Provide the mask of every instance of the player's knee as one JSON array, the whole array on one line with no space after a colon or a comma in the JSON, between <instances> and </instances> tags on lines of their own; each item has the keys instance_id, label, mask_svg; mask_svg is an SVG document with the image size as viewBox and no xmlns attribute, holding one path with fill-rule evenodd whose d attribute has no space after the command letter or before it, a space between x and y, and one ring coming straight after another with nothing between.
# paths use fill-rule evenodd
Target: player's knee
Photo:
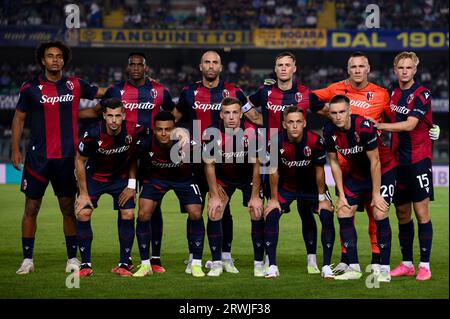
<instances>
[{"instance_id":1,"label":"player's knee","mask_svg":"<svg viewBox=\"0 0 450 319\"><path fill-rule=\"evenodd\" d=\"M76 214L76 219L79 221L89 221L91 218L92 214L92 210L89 210L85 209Z\"/></svg>"},{"instance_id":2,"label":"player's knee","mask_svg":"<svg viewBox=\"0 0 450 319\"><path fill-rule=\"evenodd\" d=\"M130 220L134 219L134 210L130 209L131 210L121 210L121 218L125 220Z\"/></svg>"},{"instance_id":3,"label":"player's knee","mask_svg":"<svg viewBox=\"0 0 450 319\"><path fill-rule=\"evenodd\" d=\"M151 215L150 213L145 211L139 210L138 215L138 217L139 221L146 222L150 220L152 216Z\"/></svg>"},{"instance_id":4,"label":"player's knee","mask_svg":"<svg viewBox=\"0 0 450 319\"><path fill-rule=\"evenodd\" d=\"M430 215L428 210L426 209L418 211L417 210L416 215L418 223L423 224L428 223L430 220Z\"/></svg>"},{"instance_id":5,"label":"player's knee","mask_svg":"<svg viewBox=\"0 0 450 319\"><path fill-rule=\"evenodd\" d=\"M193 210L188 212L189 214L189 219L194 220L199 220L203 217L202 216L201 210Z\"/></svg>"},{"instance_id":6,"label":"player's knee","mask_svg":"<svg viewBox=\"0 0 450 319\"><path fill-rule=\"evenodd\" d=\"M406 210L401 209L397 209L396 212L396 214L400 224L404 224L409 222L411 219L411 212Z\"/></svg>"},{"instance_id":7,"label":"player's knee","mask_svg":"<svg viewBox=\"0 0 450 319\"><path fill-rule=\"evenodd\" d=\"M24 215L25 218L36 218L40 209L41 203L39 202L27 202L25 206Z\"/></svg>"}]
</instances>

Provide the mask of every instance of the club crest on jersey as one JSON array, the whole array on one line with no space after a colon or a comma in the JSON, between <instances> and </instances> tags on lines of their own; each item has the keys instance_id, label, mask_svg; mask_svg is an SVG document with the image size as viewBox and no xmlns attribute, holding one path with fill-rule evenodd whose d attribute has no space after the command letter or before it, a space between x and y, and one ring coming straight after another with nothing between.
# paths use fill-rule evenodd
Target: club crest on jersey
<instances>
[{"instance_id":1,"label":"club crest on jersey","mask_svg":"<svg viewBox=\"0 0 450 319\"><path fill-rule=\"evenodd\" d=\"M412 93L408 96L407 100L407 104L410 104L414 98L414 94Z\"/></svg>"},{"instance_id":2,"label":"club crest on jersey","mask_svg":"<svg viewBox=\"0 0 450 319\"><path fill-rule=\"evenodd\" d=\"M303 98L301 93L299 92L298 91L295 95L295 99L297 103L300 103L301 102Z\"/></svg>"},{"instance_id":3,"label":"club crest on jersey","mask_svg":"<svg viewBox=\"0 0 450 319\"><path fill-rule=\"evenodd\" d=\"M305 146L303 151L305 156L309 157L309 155L310 157L312 152L310 147L309 146Z\"/></svg>"},{"instance_id":4,"label":"club crest on jersey","mask_svg":"<svg viewBox=\"0 0 450 319\"><path fill-rule=\"evenodd\" d=\"M133 139L131 135L127 135L125 138L125 144L127 145L131 144Z\"/></svg>"},{"instance_id":5,"label":"club crest on jersey","mask_svg":"<svg viewBox=\"0 0 450 319\"><path fill-rule=\"evenodd\" d=\"M74 85L72 81L68 80L67 82L66 80L66 85L69 90L73 90L74 89Z\"/></svg>"},{"instance_id":6,"label":"club crest on jersey","mask_svg":"<svg viewBox=\"0 0 450 319\"><path fill-rule=\"evenodd\" d=\"M246 137L245 135L242 140L242 145L247 148L249 144L248 139L247 135Z\"/></svg>"},{"instance_id":7,"label":"club crest on jersey","mask_svg":"<svg viewBox=\"0 0 450 319\"><path fill-rule=\"evenodd\" d=\"M373 100L374 96L374 92L370 91L368 92L367 93L367 100L369 101Z\"/></svg>"},{"instance_id":8,"label":"club crest on jersey","mask_svg":"<svg viewBox=\"0 0 450 319\"><path fill-rule=\"evenodd\" d=\"M150 94L153 99L155 99L157 96L157 90L155 89L151 89Z\"/></svg>"},{"instance_id":9,"label":"club crest on jersey","mask_svg":"<svg viewBox=\"0 0 450 319\"><path fill-rule=\"evenodd\" d=\"M225 98L230 96L230 92L228 90L224 89L222 92L222 97Z\"/></svg>"},{"instance_id":10,"label":"club crest on jersey","mask_svg":"<svg viewBox=\"0 0 450 319\"><path fill-rule=\"evenodd\" d=\"M354 132L355 140L359 143L360 142L360 138L358 133L356 132Z\"/></svg>"},{"instance_id":11,"label":"club crest on jersey","mask_svg":"<svg viewBox=\"0 0 450 319\"><path fill-rule=\"evenodd\" d=\"M272 91L270 89L267 94L269 97L271 95Z\"/></svg>"}]
</instances>

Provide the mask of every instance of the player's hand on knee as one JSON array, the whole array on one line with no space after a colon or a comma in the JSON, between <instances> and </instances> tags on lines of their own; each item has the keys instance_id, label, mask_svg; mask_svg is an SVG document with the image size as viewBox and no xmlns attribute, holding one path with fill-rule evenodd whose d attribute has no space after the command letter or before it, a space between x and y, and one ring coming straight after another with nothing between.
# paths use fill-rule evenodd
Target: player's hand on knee
<instances>
[{"instance_id":1,"label":"player's hand on knee","mask_svg":"<svg viewBox=\"0 0 450 319\"><path fill-rule=\"evenodd\" d=\"M88 195L79 195L76 200L75 203L75 214L79 214L83 209L88 208L94 209L94 207Z\"/></svg>"},{"instance_id":2,"label":"player's hand on knee","mask_svg":"<svg viewBox=\"0 0 450 319\"><path fill-rule=\"evenodd\" d=\"M317 211L319 214L322 209L327 210L332 212L334 208L333 207L332 202L327 199L320 201L319 202Z\"/></svg>"},{"instance_id":3,"label":"player's hand on knee","mask_svg":"<svg viewBox=\"0 0 450 319\"><path fill-rule=\"evenodd\" d=\"M380 210L380 211L387 212L389 209L389 205L385 200L380 194L373 194L372 199L371 206L373 206Z\"/></svg>"},{"instance_id":4,"label":"player's hand on knee","mask_svg":"<svg viewBox=\"0 0 450 319\"><path fill-rule=\"evenodd\" d=\"M252 197L248 203L248 208L251 215L257 219L261 218L263 215L264 208L263 205L261 198L257 197Z\"/></svg>"},{"instance_id":5,"label":"player's hand on knee","mask_svg":"<svg viewBox=\"0 0 450 319\"><path fill-rule=\"evenodd\" d=\"M208 202L208 214L209 218L213 220L217 220L220 219L221 212L222 214L223 212L224 206L222 201L219 196L210 196Z\"/></svg>"},{"instance_id":6,"label":"player's hand on knee","mask_svg":"<svg viewBox=\"0 0 450 319\"><path fill-rule=\"evenodd\" d=\"M281 212L282 211L281 208L279 201L275 199L269 199L267 203L267 205L264 211L264 217L266 217L272 210L277 209Z\"/></svg>"},{"instance_id":7,"label":"player's hand on knee","mask_svg":"<svg viewBox=\"0 0 450 319\"><path fill-rule=\"evenodd\" d=\"M227 194L221 185L217 185L219 197L223 203L224 209L227 204L228 204L229 198Z\"/></svg>"},{"instance_id":8,"label":"player's hand on knee","mask_svg":"<svg viewBox=\"0 0 450 319\"><path fill-rule=\"evenodd\" d=\"M348 203L347 198L346 200L345 196L340 196L337 201L336 204L336 209L337 211L345 207L349 209L351 208L349 204Z\"/></svg>"},{"instance_id":9,"label":"player's hand on knee","mask_svg":"<svg viewBox=\"0 0 450 319\"><path fill-rule=\"evenodd\" d=\"M126 187L119 196L118 201L119 206L124 206L127 201L132 198L134 198L133 199L135 203L136 195L136 190L131 188Z\"/></svg>"},{"instance_id":10,"label":"player's hand on knee","mask_svg":"<svg viewBox=\"0 0 450 319\"><path fill-rule=\"evenodd\" d=\"M440 133L440 127L438 125L434 124L433 124L432 128L429 131L429 135L430 139L434 141L439 139Z\"/></svg>"}]
</instances>

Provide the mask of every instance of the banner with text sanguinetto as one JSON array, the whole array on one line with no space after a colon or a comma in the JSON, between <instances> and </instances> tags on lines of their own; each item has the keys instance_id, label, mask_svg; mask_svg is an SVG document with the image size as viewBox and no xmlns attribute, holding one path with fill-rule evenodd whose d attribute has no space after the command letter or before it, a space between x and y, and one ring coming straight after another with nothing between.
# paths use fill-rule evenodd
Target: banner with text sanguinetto
<instances>
[{"instance_id":1,"label":"banner with text sanguinetto","mask_svg":"<svg viewBox=\"0 0 450 319\"><path fill-rule=\"evenodd\" d=\"M158 45L162 46L166 45L179 46L202 45L240 45L248 43L248 37L245 31L211 30L157 30L123 29L80 29L80 44L129 45Z\"/></svg>"}]
</instances>

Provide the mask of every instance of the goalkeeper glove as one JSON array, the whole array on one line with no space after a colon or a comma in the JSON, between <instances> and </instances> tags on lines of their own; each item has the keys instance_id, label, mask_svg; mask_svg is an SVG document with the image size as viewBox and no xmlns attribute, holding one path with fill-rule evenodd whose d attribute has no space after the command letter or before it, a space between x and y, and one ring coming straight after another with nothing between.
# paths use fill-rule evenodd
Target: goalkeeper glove
<instances>
[{"instance_id":1,"label":"goalkeeper glove","mask_svg":"<svg viewBox=\"0 0 450 319\"><path fill-rule=\"evenodd\" d=\"M440 131L440 127L438 125L434 124L433 123L433 127L429 130L429 135L430 139L434 141L439 139Z\"/></svg>"},{"instance_id":2,"label":"goalkeeper glove","mask_svg":"<svg viewBox=\"0 0 450 319\"><path fill-rule=\"evenodd\" d=\"M265 79L264 80L264 85L272 85L276 83L276 80L269 78Z\"/></svg>"}]
</instances>

